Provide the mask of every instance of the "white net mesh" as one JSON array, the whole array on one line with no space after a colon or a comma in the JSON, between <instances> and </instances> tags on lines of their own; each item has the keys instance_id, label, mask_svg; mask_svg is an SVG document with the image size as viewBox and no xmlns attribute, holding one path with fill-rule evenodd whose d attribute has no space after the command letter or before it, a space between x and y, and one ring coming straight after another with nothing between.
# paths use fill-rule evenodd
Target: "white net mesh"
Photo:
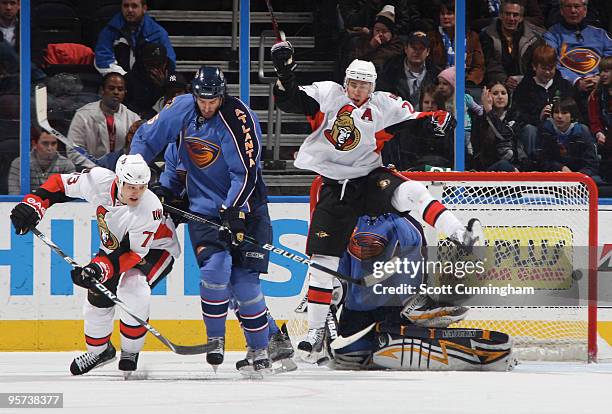
<instances>
[{"instance_id":1,"label":"white net mesh","mask_svg":"<svg viewBox=\"0 0 612 414\"><path fill-rule=\"evenodd\" d=\"M487 241L487 270L477 281L477 285L532 287L542 299L541 306L522 306L513 302L512 306L486 307L471 310L467 319L458 326L489 329L509 333L514 337L515 345L523 359L587 359L589 329L595 329L595 323L589 324L588 304L585 300L578 306L557 306L560 297L577 298L579 294L578 280L582 278L582 297L587 297L583 287L588 285L589 270L594 265L589 263L588 248L593 239L590 232L595 230L590 211L595 208L589 186L579 181L562 181L559 174L526 174L496 173L493 179L485 174L455 173L436 175L418 174L408 176L423 182L434 196L438 199L464 223L473 217L481 221ZM424 225L428 243L443 246L446 235L438 234L430 227ZM545 306L548 299L552 306Z\"/></svg>"}]
</instances>

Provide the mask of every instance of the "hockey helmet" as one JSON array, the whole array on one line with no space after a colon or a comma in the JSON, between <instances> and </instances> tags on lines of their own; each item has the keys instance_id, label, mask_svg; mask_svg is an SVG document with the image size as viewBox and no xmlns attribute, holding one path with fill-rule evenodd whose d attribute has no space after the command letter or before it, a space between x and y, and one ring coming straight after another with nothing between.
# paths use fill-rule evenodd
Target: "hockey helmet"
<instances>
[{"instance_id":1,"label":"hockey helmet","mask_svg":"<svg viewBox=\"0 0 612 414\"><path fill-rule=\"evenodd\" d=\"M147 185L151 177L151 172L146 162L140 154L128 155L123 154L118 160L116 166L116 171L115 171L119 181L119 188L121 189L124 183L135 185Z\"/></svg>"},{"instance_id":2,"label":"hockey helmet","mask_svg":"<svg viewBox=\"0 0 612 414\"><path fill-rule=\"evenodd\" d=\"M197 72L192 82L192 92L196 98L197 97L204 99L212 99L219 96L223 97L226 92L226 81L223 72L217 67L202 66Z\"/></svg>"},{"instance_id":3,"label":"hockey helmet","mask_svg":"<svg viewBox=\"0 0 612 414\"><path fill-rule=\"evenodd\" d=\"M368 82L372 83L372 90L374 90L377 77L376 69L373 62L356 59L350 63L345 72L345 78L344 85L346 89L349 79Z\"/></svg>"}]
</instances>

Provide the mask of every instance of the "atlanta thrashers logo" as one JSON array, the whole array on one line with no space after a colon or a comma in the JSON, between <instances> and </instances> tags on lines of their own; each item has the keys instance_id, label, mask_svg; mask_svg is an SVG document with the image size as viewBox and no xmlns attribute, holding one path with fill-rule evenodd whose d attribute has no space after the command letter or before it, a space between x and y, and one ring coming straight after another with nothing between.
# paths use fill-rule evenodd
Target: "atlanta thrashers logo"
<instances>
[{"instance_id":1,"label":"atlanta thrashers logo","mask_svg":"<svg viewBox=\"0 0 612 414\"><path fill-rule=\"evenodd\" d=\"M116 237L111 233L105 220L105 216L108 211L103 206L98 206L96 213L96 217L98 224L98 228L101 242L104 246L110 250L114 250L119 247L119 243Z\"/></svg>"},{"instance_id":2,"label":"atlanta thrashers logo","mask_svg":"<svg viewBox=\"0 0 612 414\"><path fill-rule=\"evenodd\" d=\"M324 135L332 145L333 144L335 149L342 151L349 151L355 148L358 144L360 140L360 131L355 126L354 121L351 116L351 112L356 108L350 105L344 105L338 112L332 128L324 131Z\"/></svg>"}]
</instances>

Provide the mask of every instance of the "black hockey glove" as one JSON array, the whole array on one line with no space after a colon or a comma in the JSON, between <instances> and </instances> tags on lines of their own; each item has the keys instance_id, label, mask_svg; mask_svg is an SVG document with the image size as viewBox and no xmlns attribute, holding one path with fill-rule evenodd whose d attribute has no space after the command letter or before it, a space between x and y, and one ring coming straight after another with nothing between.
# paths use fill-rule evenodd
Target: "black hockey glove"
<instances>
[{"instance_id":1,"label":"black hockey glove","mask_svg":"<svg viewBox=\"0 0 612 414\"><path fill-rule=\"evenodd\" d=\"M290 42L286 41L282 41L273 45L271 49L271 54L272 62L278 77L281 82L291 77L293 72L297 66L293 59L293 55L294 49Z\"/></svg>"},{"instance_id":2,"label":"black hockey glove","mask_svg":"<svg viewBox=\"0 0 612 414\"><path fill-rule=\"evenodd\" d=\"M166 204L170 203L174 196L171 190L161 184L161 183L158 182L151 184L149 189L157 196L161 203L166 203Z\"/></svg>"},{"instance_id":3,"label":"black hockey glove","mask_svg":"<svg viewBox=\"0 0 612 414\"><path fill-rule=\"evenodd\" d=\"M26 234L40 222L46 210L45 204L41 198L33 194L29 194L24 197L23 201L16 205L11 212L10 218L16 230L17 234L22 235Z\"/></svg>"},{"instance_id":4,"label":"black hockey glove","mask_svg":"<svg viewBox=\"0 0 612 414\"><path fill-rule=\"evenodd\" d=\"M444 111L437 111L432 115L431 122L432 130L434 135L438 137L445 137L448 132L453 131L456 125L456 121L452 114L448 112Z\"/></svg>"},{"instance_id":5,"label":"black hockey glove","mask_svg":"<svg viewBox=\"0 0 612 414\"><path fill-rule=\"evenodd\" d=\"M243 242L246 231L246 215L236 207L232 207L220 210L220 215L222 222L222 226L219 230L219 239L226 242L229 245L238 246Z\"/></svg>"},{"instance_id":6,"label":"black hockey glove","mask_svg":"<svg viewBox=\"0 0 612 414\"><path fill-rule=\"evenodd\" d=\"M104 269L105 265L96 262L92 262L84 267L75 267L71 272L71 277L74 284L81 287L88 289L94 289L95 287L94 279L102 283L109 279Z\"/></svg>"}]
</instances>

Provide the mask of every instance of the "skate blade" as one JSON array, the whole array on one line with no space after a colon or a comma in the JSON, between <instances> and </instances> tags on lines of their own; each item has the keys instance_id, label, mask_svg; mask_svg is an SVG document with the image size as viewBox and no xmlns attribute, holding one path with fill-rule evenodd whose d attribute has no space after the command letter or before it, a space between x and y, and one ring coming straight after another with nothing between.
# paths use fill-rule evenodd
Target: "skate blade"
<instances>
[{"instance_id":1,"label":"skate blade","mask_svg":"<svg viewBox=\"0 0 612 414\"><path fill-rule=\"evenodd\" d=\"M124 380L128 380L132 377L133 371L123 371L123 374Z\"/></svg>"},{"instance_id":2,"label":"skate blade","mask_svg":"<svg viewBox=\"0 0 612 414\"><path fill-rule=\"evenodd\" d=\"M292 359L286 358L288 359L284 359L278 360L272 363L272 370L274 374L277 374L289 372L297 370L297 365Z\"/></svg>"},{"instance_id":3,"label":"skate blade","mask_svg":"<svg viewBox=\"0 0 612 414\"><path fill-rule=\"evenodd\" d=\"M239 372L244 378L249 379L256 380L260 380L264 378L264 370L255 371L252 366L247 366L243 367L238 370Z\"/></svg>"},{"instance_id":4,"label":"skate blade","mask_svg":"<svg viewBox=\"0 0 612 414\"><path fill-rule=\"evenodd\" d=\"M317 352L317 351L310 352L299 350L297 352L299 359L306 363L313 364L317 363L321 356L321 351Z\"/></svg>"}]
</instances>

